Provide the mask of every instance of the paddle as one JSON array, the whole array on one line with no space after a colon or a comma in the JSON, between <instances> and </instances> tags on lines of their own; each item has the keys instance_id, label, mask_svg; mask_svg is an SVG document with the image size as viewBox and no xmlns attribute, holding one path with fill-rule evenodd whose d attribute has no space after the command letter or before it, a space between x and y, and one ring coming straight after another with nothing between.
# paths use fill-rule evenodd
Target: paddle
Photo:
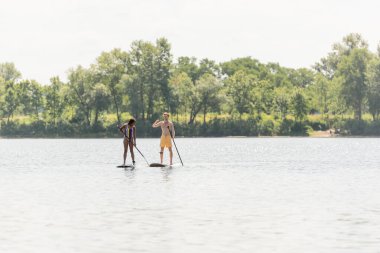
<instances>
[{"instance_id":1,"label":"paddle","mask_svg":"<svg viewBox=\"0 0 380 253\"><path fill-rule=\"evenodd\" d=\"M184 166L184 164L183 163L177 147L173 136L169 126L168 127L168 128L170 135L172 139L178 155L180 159L182 166Z\"/></svg>"},{"instance_id":2,"label":"paddle","mask_svg":"<svg viewBox=\"0 0 380 253\"><path fill-rule=\"evenodd\" d=\"M136 149L144 159L148 165L149 166L150 166L149 162L147 160L140 150L137 148L136 144L134 144L134 145Z\"/></svg>"},{"instance_id":3,"label":"paddle","mask_svg":"<svg viewBox=\"0 0 380 253\"><path fill-rule=\"evenodd\" d=\"M140 150L138 149L135 143L133 143L133 144L136 149L144 159L148 165L149 166L150 166L149 162L147 160ZM125 136L127 135L123 133L126 139L127 137L128 141L129 143L129 137ZM121 132L121 129L118 125L118 127Z\"/></svg>"}]
</instances>

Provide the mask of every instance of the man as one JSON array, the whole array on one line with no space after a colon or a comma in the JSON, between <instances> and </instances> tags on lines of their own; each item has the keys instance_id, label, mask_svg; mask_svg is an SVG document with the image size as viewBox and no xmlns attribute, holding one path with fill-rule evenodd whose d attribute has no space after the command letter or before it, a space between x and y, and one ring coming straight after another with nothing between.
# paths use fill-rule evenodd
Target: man
<instances>
[{"instance_id":1,"label":"man","mask_svg":"<svg viewBox=\"0 0 380 253\"><path fill-rule=\"evenodd\" d=\"M161 127L162 133L160 143L160 149L161 147L160 154L160 160L162 165L163 163L163 155L164 149L165 147L169 149L170 157L170 165L173 165L172 160L173 156L172 147L171 134L174 139L175 135L174 124L170 121L169 120L169 113L165 112L163 113L164 121L161 121L157 120L153 123L152 127L155 128Z\"/></svg>"}]
</instances>

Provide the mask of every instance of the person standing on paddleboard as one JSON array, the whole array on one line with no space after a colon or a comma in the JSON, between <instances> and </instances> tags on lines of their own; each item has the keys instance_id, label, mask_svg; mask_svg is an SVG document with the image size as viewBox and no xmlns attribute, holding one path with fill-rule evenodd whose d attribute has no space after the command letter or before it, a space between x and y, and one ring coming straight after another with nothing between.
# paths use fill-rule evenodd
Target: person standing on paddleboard
<instances>
[{"instance_id":1,"label":"person standing on paddleboard","mask_svg":"<svg viewBox=\"0 0 380 253\"><path fill-rule=\"evenodd\" d=\"M170 121L169 120L169 113L165 112L163 114L164 120L162 121L157 120L153 123L152 127L155 128L161 127L162 133L160 141L160 149L161 147L160 154L160 159L162 165L163 163L163 157L164 147L168 148L170 155L170 165L172 165L173 155L171 138L174 138L175 136L174 124Z\"/></svg>"},{"instance_id":2,"label":"person standing on paddleboard","mask_svg":"<svg viewBox=\"0 0 380 253\"><path fill-rule=\"evenodd\" d=\"M136 128L135 123L136 125L136 120L132 118L127 122L129 123L125 123L120 127L119 128L120 132L124 135L124 142L123 140L124 148L123 161L123 165L125 165L127 156L128 148L129 146L133 165L135 165L134 146L135 144L136 146Z\"/></svg>"}]
</instances>

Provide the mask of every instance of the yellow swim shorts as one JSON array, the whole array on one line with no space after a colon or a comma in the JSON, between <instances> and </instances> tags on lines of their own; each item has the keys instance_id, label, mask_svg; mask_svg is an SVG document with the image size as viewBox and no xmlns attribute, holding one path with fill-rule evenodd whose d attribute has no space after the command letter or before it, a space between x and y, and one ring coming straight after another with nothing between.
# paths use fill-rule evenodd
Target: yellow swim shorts
<instances>
[{"instance_id":1,"label":"yellow swim shorts","mask_svg":"<svg viewBox=\"0 0 380 253\"><path fill-rule=\"evenodd\" d=\"M160 147L163 147L161 148L165 147L170 148L172 147L171 136L169 135L162 135L160 141Z\"/></svg>"}]
</instances>

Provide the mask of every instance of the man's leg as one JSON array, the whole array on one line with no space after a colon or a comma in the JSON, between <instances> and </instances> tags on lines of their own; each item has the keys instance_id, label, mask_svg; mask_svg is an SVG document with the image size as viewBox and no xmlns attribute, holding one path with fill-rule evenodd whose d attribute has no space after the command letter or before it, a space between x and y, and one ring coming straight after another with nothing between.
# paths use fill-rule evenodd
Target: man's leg
<instances>
[{"instance_id":1,"label":"man's leg","mask_svg":"<svg viewBox=\"0 0 380 253\"><path fill-rule=\"evenodd\" d=\"M174 164L172 162L173 156L172 147L168 147L170 155L170 165Z\"/></svg>"},{"instance_id":2,"label":"man's leg","mask_svg":"<svg viewBox=\"0 0 380 253\"><path fill-rule=\"evenodd\" d=\"M163 157L164 147L161 147L160 155L160 159L162 165L163 163Z\"/></svg>"}]
</instances>

